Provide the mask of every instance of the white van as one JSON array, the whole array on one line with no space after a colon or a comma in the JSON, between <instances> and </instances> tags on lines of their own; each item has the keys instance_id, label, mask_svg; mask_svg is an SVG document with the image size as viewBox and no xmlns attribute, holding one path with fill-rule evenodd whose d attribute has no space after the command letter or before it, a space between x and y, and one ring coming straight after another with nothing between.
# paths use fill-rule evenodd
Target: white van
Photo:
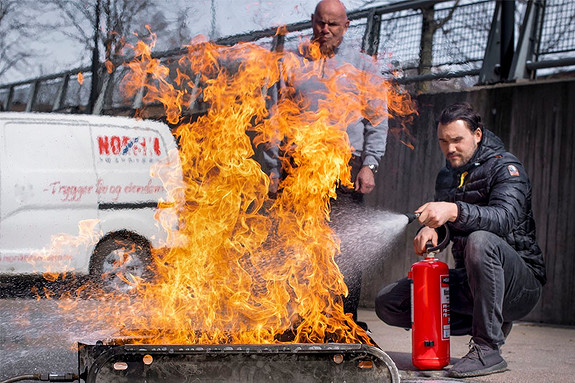
<instances>
[{"instance_id":1,"label":"white van","mask_svg":"<svg viewBox=\"0 0 575 383\"><path fill-rule=\"evenodd\" d=\"M154 218L160 200L164 201L161 209L173 209L160 179L150 175L151 166L167 159L168 152L177 150L175 140L166 124L120 117L5 112L0 115L0 276L35 275L47 272L89 274L108 290L126 291L134 286L126 281L145 275L150 258L151 249L164 245L166 233Z\"/></svg>"}]
</instances>

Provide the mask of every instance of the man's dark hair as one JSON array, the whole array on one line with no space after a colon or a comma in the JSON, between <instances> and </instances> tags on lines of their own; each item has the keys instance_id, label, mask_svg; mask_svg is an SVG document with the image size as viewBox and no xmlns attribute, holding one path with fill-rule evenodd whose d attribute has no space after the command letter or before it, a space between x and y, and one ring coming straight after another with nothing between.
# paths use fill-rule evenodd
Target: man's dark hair
<instances>
[{"instance_id":1,"label":"man's dark hair","mask_svg":"<svg viewBox=\"0 0 575 383\"><path fill-rule=\"evenodd\" d=\"M472 106L468 103L455 103L445 108L442 112L438 120L438 124L445 125L457 120L462 120L472 133L476 131L477 128L482 130L483 126L481 120L481 116L475 112Z\"/></svg>"}]
</instances>

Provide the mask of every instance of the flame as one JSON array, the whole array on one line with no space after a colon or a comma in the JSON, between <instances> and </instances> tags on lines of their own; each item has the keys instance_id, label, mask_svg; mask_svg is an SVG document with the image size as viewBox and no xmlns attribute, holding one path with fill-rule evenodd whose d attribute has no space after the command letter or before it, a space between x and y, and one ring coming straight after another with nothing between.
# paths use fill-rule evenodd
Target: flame
<instances>
[{"instance_id":1,"label":"flame","mask_svg":"<svg viewBox=\"0 0 575 383\"><path fill-rule=\"evenodd\" d=\"M109 59L105 61L105 66L108 74L109 72L109 74L113 73L115 67L111 60L110 61Z\"/></svg>"},{"instance_id":2,"label":"flame","mask_svg":"<svg viewBox=\"0 0 575 383\"><path fill-rule=\"evenodd\" d=\"M64 279L68 276L68 272L74 272L74 268L70 265L73 254L84 253L96 243L98 238L102 236L98 227L99 219L89 219L78 222L78 235L66 234L52 235L50 245L37 252L33 252L30 257L37 270L44 270L43 274L43 278L49 281L55 281L60 278Z\"/></svg>"},{"instance_id":3,"label":"flame","mask_svg":"<svg viewBox=\"0 0 575 383\"><path fill-rule=\"evenodd\" d=\"M77 80L80 85L82 85L84 81L84 76L82 72L79 72L77 75Z\"/></svg>"},{"instance_id":4,"label":"flame","mask_svg":"<svg viewBox=\"0 0 575 383\"><path fill-rule=\"evenodd\" d=\"M164 180L175 214L156 215L160 224L169 231L168 251L155 253L153 269L156 276L153 281L137 283L134 296L113 298L123 310L107 312L98 319L108 319L111 325L122 327L122 333L136 342L155 344L199 344L305 342L373 343L368 335L343 311L342 296L348 292L334 258L339 249L339 242L329 225L330 199L335 198L338 182L351 186L348 164L351 154L345 129L351 121L366 117L375 125L384 118L413 113L410 98L379 77L362 72L350 66L343 73L354 86L342 88L336 77L325 81L325 94L317 112L309 110L305 104L293 97L293 89L282 89L277 103L270 109L268 89L271 85L287 80L287 72L305 76L306 70L290 53L273 53L251 43L225 47L194 40L184 56L171 69L150 55L155 41L148 44L141 41L134 47L137 59L127 64L130 70L124 85L126 95L134 95L143 85L146 89L145 102L163 104L168 122L177 126L175 132L180 146L179 161L167 161L168 165L155 167L152 172ZM268 196L269 180L254 157L254 145L280 144L286 155L282 160L288 175L280 184L281 191L275 200ZM187 106L198 101L209 105L208 112L194 120L183 116ZM174 165L183 168L183 180L174 177ZM388 114L382 113L383 102L388 104ZM308 61L305 65L318 66L320 61Z\"/></svg>"}]
</instances>

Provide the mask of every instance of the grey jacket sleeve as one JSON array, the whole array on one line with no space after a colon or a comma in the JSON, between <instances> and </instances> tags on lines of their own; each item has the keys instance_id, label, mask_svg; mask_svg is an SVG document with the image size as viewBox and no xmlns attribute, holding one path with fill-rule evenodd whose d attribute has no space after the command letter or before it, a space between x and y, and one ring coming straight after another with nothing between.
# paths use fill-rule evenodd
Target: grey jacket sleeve
<instances>
[{"instance_id":1,"label":"grey jacket sleeve","mask_svg":"<svg viewBox=\"0 0 575 383\"><path fill-rule=\"evenodd\" d=\"M388 120L385 119L374 127L368 120L364 119L363 122L365 126L364 131L363 165L378 165L385 152L388 129Z\"/></svg>"},{"instance_id":2,"label":"grey jacket sleeve","mask_svg":"<svg viewBox=\"0 0 575 383\"><path fill-rule=\"evenodd\" d=\"M388 112L386 100L381 97L381 95L376 98L370 98L370 95L367 95L366 109L365 112L368 115L363 119L364 129L364 134L362 156L364 165L378 165L385 153L388 131ZM372 81L379 85L383 78L376 66L374 61L371 57L367 57L363 62L364 63L363 70L370 75L367 81Z\"/></svg>"}]
</instances>

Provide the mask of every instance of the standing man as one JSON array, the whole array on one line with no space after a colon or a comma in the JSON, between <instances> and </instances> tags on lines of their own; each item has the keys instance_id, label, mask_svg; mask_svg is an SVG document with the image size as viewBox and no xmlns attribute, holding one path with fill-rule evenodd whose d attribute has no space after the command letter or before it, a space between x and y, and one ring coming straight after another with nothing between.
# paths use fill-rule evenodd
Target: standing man
<instances>
[{"instance_id":1,"label":"standing man","mask_svg":"<svg viewBox=\"0 0 575 383\"><path fill-rule=\"evenodd\" d=\"M529 313L537 303L546 280L544 260L536 239L535 225L531 205L531 188L528 176L520 161L505 149L501 140L482 125L480 116L466 102L449 106L440 115L437 132L441 149L446 158L446 165L437 176L434 202L428 202L417 209L420 223L425 225L414 238L414 251L421 256L429 240L436 246L438 238L435 229L445 224L449 227L453 244L452 251L456 268L450 270L450 289L451 331L453 335L471 335L470 351L450 369L449 375L458 378L485 375L504 371L508 365L499 352L514 321ZM390 325L410 328L410 281L405 278L381 289L376 299L376 311L379 318Z\"/></svg>"},{"instance_id":2,"label":"standing man","mask_svg":"<svg viewBox=\"0 0 575 383\"><path fill-rule=\"evenodd\" d=\"M351 46L344 38L350 23L347 17L345 6L338 0L322 0L317 5L311 17L313 32L312 44L319 45L320 57L314 56L309 45L297 52L302 60L323 60L322 71L314 76L302 76L294 79L295 93L307 100L312 108L316 108L318 103L318 89L323 89L319 79L323 77L337 75L342 72L342 67L350 64L362 71L369 73L377 73L373 59ZM352 190L342 187L338 188L337 197L331 204L332 227L341 239L346 229L346 219L350 210L356 209L363 200L363 195L371 192L375 187L375 176L380 161L385 151L388 127L386 118L376 127L364 118L353 123L347 127L347 132L353 152L350 162L351 168L351 180L354 186ZM342 239L340 254L336 256L336 261L344 277L344 281L348 288L348 295L343 299L344 311L353 315L353 319L357 322L357 312L360 300L362 273L362 265L350 243ZM359 325L367 329L365 324L359 321Z\"/></svg>"},{"instance_id":3,"label":"standing man","mask_svg":"<svg viewBox=\"0 0 575 383\"><path fill-rule=\"evenodd\" d=\"M346 68L350 66L370 76L380 76L373 58L360 52L357 48L345 41L344 36L350 23L347 17L345 6L338 0L321 0L317 5L311 17L313 36L311 40L303 44L293 53L298 64L291 67L286 63L284 67L287 74L287 86L294 91L290 96L313 112L319 111L326 89L326 82L334 78L343 83L347 81L345 77ZM344 206L356 206L362 202L364 194L370 193L375 187L375 176L380 161L385 151L388 127L386 118L378 118L379 124L373 125L365 118L360 118L347 126L346 130L353 153L350 161L353 189L339 187L336 200L332 202L331 220L333 229L340 235L346 228L346 215L341 211ZM335 257L349 291L344 301L344 311L353 314L353 319L357 320L357 309L359 304L361 283L361 266L349 244L341 242L341 254ZM385 100L381 98L377 100L368 100L371 110L382 117L388 114ZM279 160L274 163L272 158L270 169L272 184L270 192L277 192Z\"/></svg>"},{"instance_id":4,"label":"standing man","mask_svg":"<svg viewBox=\"0 0 575 383\"><path fill-rule=\"evenodd\" d=\"M295 79L295 84L296 93L312 102L311 107L317 108L318 96L317 90L322 88L318 80L322 77L341 74L344 66L350 64L362 71L373 74L378 73L373 59L357 50L343 39L350 23L347 17L345 6L338 0L321 0L317 5L315 11L311 17L313 32L312 44L317 44L321 53L321 57L315 57L311 54L309 45L298 53L302 59L323 60L322 73L318 73L316 77L308 77L304 79ZM359 200L363 194L370 193L375 187L375 175L380 161L385 151L388 127L386 118L378 126L372 126L370 122L363 118L348 126L347 131L350 145L353 149L352 166L352 181L354 185L354 191ZM385 108L385 104L382 103L381 107ZM387 113L383 109L380 113Z\"/></svg>"}]
</instances>

